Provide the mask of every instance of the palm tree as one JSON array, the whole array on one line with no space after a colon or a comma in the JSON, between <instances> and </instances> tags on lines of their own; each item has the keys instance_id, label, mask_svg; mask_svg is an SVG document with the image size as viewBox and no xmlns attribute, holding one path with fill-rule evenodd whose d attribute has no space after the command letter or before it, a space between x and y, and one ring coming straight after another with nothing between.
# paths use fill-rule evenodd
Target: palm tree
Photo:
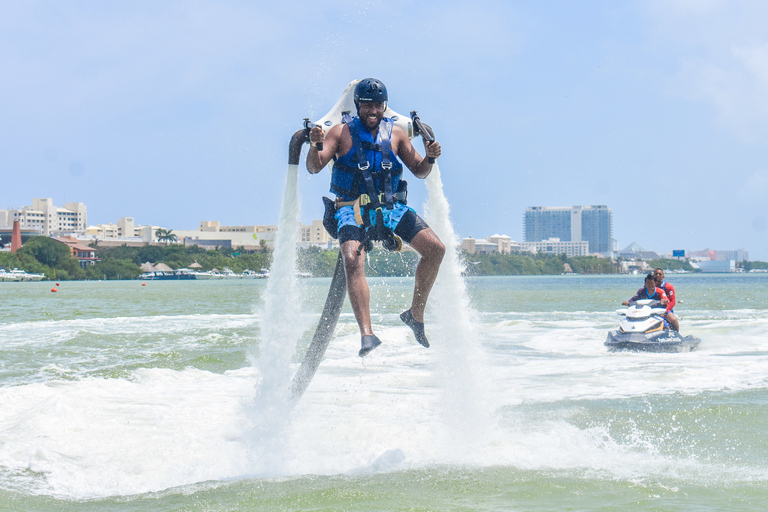
<instances>
[{"instance_id":1,"label":"palm tree","mask_svg":"<svg viewBox=\"0 0 768 512\"><path fill-rule=\"evenodd\" d=\"M160 242L166 242L166 246L171 242L176 242L178 239L177 235L172 232L172 230L168 230L163 228L158 228L155 233L156 238Z\"/></svg>"}]
</instances>

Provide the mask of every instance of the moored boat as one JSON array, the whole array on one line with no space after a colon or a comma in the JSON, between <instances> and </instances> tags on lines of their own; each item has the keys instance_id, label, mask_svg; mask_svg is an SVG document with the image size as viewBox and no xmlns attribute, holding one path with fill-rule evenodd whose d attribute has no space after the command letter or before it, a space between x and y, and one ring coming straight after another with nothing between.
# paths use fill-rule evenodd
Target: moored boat
<instances>
[{"instance_id":1,"label":"moored boat","mask_svg":"<svg viewBox=\"0 0 768 512\"><path fill-rule=\"evenodd\" d=\"M269 273L268 269L262 268L260 272L256 272L248 269L244 270L242 275L244 278L255 279L263 279L269 277Z\"/></svg>"},{"instance_id":2,"label":"moored boat","mask_svg":"<svg viewBox=\"0 0 768 512\"><path fill-rule=\"evenodd\" d=\"M138 276L138 279L143 280L192 280L196 279L194 272L188 269L181 269L174 271L158 271L146 272Z\"/></svg>"},{"instance_id":3,"label":"moored boat","mask_svg":"<svg viewBox=\"0 0 768 512\"><path fill-rule=\"evenodd\" d=\"M9 282L39 281L43 280L46 276L42 274L29 273L23 270L17 269L19 268L15 268L10 271L7 271L3 269L0 269L0 281Z\"/></svg>"}]
</instances>

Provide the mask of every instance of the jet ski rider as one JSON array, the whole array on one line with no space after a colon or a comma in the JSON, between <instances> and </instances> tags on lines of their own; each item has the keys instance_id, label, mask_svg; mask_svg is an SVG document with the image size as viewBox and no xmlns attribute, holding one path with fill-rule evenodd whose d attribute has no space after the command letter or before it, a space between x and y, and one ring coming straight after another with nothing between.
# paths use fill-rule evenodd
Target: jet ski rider
<instances>
[{"instance_id":1,"label":"jet ski rider","mask_svg":"<svg viewBox=\"0 0 768 512\"><path fill-rule=\"evenodd\" d=\"M425 179L433 169L430 160L441 156L441 144L425 142L426 159L419 155L405 132L384 115L388 99L386 87L378 79L368 78L358 82L353 93L358 115L344 123L333 126L326 135L318 125L309 132L311 146L306 161L308 172L317 174L333 159L331 190L336 196L335 204L328 200L331 209L335 208L329 232L336 228L345 270L350 301L361 333L361 358L382 343L371 328L370 305L370 291L365 277L363 249L369 249L371 239L381 239L389 249L399 236L422 256L415 271L415 282L411 307L400 315L401 320L412 329L419 344L430 347L424 331L424 312L428 297L437 276L446 249L433 230L405 202L405 198L398 194L402 189L402 163L418 178Z\"/></svg>"},{"instance_id":2,"label":"jet ski rider","mask_svg":"<svg viewBox=\"0 0 768 512\"><path fill-rule=\"evenodd\" d=\"M664 281L665 274L661 268L656 268L654 271L654 277L656 282L656 286L664 290L669 300L666 306L664 317L674 331L679 331L679 322L674 313L673 309L676 303L676 296L674 287L668 282Z\"/></svg>"},{"instance_id":3,"label":"jet ski rider","mask_svg":"<svg viewBox=\"0 0 768 512\"><path fill-rule=\"evenodd\" d=\"M638 300L652 299L653 300L659 300L663 306L669 302L669 300L663 289L656 286L655 278L653 273L648 273L645 279L645 283L644 287L640 288L635 295L627 301L622 302L623 305L628 306L632 303Z\"/></svg>"}]
</instances>

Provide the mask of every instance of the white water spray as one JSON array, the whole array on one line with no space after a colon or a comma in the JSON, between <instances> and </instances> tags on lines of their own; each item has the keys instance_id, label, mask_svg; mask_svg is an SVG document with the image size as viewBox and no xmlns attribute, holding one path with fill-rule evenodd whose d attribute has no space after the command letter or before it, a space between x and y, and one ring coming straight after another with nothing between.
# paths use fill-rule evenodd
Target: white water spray
<instances>
[{"instance_id":1,"label":"white water spray","mask_svg":"<svg viewBox=\"0 0 768 512\"><path fill-rule=\"evenodd\" d=\"M296 275L297 243L299 232L299 214L298 165L289 165L273 255L273 260L260 314L261 335L260 352L255 362L260 378L251 416L254 422L251 441L254 469L257 473L281 471L280 465L285 462L283 440L290 423L290 390L291 384L290 365L298 340L302 333L300 322L295 321L300 317L300 301L298 297L298 284Z\"/></svg>"},{"instance_id":2,"label":"white water spray","mask_svg":"<svg viewBox=\"0 0 768 512\"><path fill-rule=\"evenodd\" d=\"M444 194L439 166L435 163L426 181L428 196L425 214L429 224L445 245L446 253L430 299L430 312L434 319L434 345L440 356L437 378L443 390L443 412L446 423L452 427L466 449L471 449L472 440L478 440L478 434L485 432L489 425L488 409L484 406L478 356L481 352L478 336L478 328L466 291L466 285L462 276L464 265L459 259L457 238L450 219L450 207Z\"/></svg>"}]
</instances>

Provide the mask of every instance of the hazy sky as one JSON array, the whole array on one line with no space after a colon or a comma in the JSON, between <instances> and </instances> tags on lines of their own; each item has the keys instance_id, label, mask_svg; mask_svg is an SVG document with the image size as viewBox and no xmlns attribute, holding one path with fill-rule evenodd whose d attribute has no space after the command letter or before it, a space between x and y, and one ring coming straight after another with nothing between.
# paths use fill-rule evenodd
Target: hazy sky
<instances>
[{"instance_id":1,"label":"hazy sky","mask_svg":"<svg viewBox=\"0 0 768 512\"><path fill-rule=\"evenodd\" d=\"M288 142L305 117L320 118L331 108L350 80L371 76L383 79L390 92L390 107L403 114L415 109L435 130L444 151L439 163L458 235L482 237L500 233L522 241L522 218L525 207L607 204L614 212L614 235L621 249L632 242L661 253L674 249L749 249L751 260L768 258L768 2L731 0L541 1L305 1L283 2L223 1L0 1L0 208L28 206L36 196L87 204L90 224L115 222L122 216L173 229L195 229L201 220L218 220L228 225L277 223L287 167ZM330 175L301 173L302 220L320 218ZM420 212L426 195L424 184L410 176L410 199Z\"/></svg>"}]
</instances>

